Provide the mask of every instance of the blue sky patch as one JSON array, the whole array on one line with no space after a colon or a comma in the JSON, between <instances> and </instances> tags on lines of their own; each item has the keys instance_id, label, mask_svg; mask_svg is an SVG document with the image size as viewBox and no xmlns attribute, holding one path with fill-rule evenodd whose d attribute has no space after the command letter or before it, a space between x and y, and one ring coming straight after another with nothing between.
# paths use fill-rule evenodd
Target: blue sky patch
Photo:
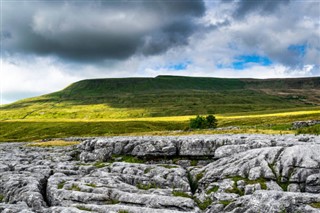
<instances>
[{"instance_id":1,"label":"blue sky patch","mask_svg":"<svg viewBox=\"0 0 320 213\"><path fill-rule=\"evenodd\" d=\"M241 55L234 58L235 60L230 65L218 64L216 67L219 69L228 68L232 68L238 70L242 70L248 67L253 64L257 64L263 66L268 66L272 64L272 62L268 57L257 55Z\"/></svg>"},{"instance_id":2,"label":"blue sky patch","mask_svg":"<svg viewBox=\"0 0 320 213\"><path fill-rule=\"evenodd\" d=\"M191 65L191 61L184 61L186 62L181 62L176 64L172 64L168 66L165 67L170 70L175 70L177 71L182 70L186 70L186 68L187 68L190 63Z\"/></svg>"},{"instance_id":3,"label":"blue sky patch","mask_svg":"<svg viewBox=\"0 0 320 213\"><path fill-rule=\"evenodd\" d=\"M295 45L290 45L288 48L289 51L299 56L300 57L304 57L306 53L306 49L307 45L305 44L297 44Z\"/></svg>"}]
</instances>

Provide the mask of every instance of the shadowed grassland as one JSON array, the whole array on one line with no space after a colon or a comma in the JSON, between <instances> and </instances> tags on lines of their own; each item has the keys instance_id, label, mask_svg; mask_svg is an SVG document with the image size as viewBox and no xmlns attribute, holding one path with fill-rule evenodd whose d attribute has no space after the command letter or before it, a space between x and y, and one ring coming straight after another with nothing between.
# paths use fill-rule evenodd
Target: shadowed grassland
<instances>
[{"instance_id":1,"label":"shadowed grassland","mask_svg":"<svg viewBox=\"0 0 320 213\"><path fill-rule=\"evenodd\" d=\"M298 130L297 131L298 134L311 134L320 135L320 126L319 124L317 125L308 127L302 128Z\"/></svg>"},{"instance_id":2,"label":"shadowed grassland","mask_svg":"<svg viewBox=\"0 0 320 213\"><path fill-rule=\"evenodd\" d=\"M169 131L181 129L185 128L186 123L180 122L148 122L142 121L120 122L50 122L33 122L23 121L21 122L0 122L0 141L4 141L8 142L13 141L28 141L51 138L77 137L92 136L104 136L134 133L136 132L143 133L157 131Z\"/></svg>"}]
</instances>

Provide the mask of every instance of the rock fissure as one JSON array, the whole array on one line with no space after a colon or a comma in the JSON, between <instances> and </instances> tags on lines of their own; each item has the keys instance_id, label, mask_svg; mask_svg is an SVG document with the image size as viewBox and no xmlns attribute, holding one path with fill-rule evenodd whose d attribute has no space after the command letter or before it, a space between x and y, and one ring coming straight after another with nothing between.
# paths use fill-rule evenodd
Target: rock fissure
<instances>
[{"instance_id":1,"label":"rock fissure","mask_svg":"<svg viewBox=\"0 0 320 213\"><path fill-rule=\"evenodd\" d=\"M147 205L139 203L138 203L127 201L121 201L120 203L123 205L133 206L144 207Z\"/></svg>"},{"instance_id":2,"label":"rock fissure","mask_svg":"<svg viewBox=\"0 0 320 213\"><path fill-rule=\"evenodd\" d=\"M44 201L46 205L46 206L50 207L51 205L51 200L50 202L48 195L47 197L47 192L48 180L54 173L53 174L53 170L51 170L48 177L43 177L45 178L41 180L40 185L40 191L42 195Z\"/></svg>"}]
</instances>

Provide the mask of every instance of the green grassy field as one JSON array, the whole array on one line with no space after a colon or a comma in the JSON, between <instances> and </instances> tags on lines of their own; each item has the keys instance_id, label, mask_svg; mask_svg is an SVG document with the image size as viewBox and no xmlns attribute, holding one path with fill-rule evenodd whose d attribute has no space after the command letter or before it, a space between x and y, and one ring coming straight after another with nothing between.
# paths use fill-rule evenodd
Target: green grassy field
<instances>
[{"instance_id":1,"label":"green grassy field","mask_svg":"<svg viewBox=\"0 0 320 213\"><path fill-rule=\"evenodd\" d=\"M218 92L198 91L165 91L157 93L128 95L124 94L112 94L116 97L109 97L106 95L100 98L95 98L87 97L74 99L45 96L35 99L25 100L5 107L1 109L0 120L13 119L55 119L59 118L72 119L103 119L152 117L175 116L203 114L225 113L256 112L263 113L263 111L269 112L273 110L302 108L312 106L298 100L288 100L282 97L273 96L258 92L247 90L239 91L222 91Z\"/></svg>"},{"instance_id":2,"label":"green grassy field","mask_svg":"<svg viewBox=\"0 0 320 213\"><path fill-rule=\"evenodd\" d=\"M185 134L208 133L219 133L219 131L170 132L176 130L187 130L189 119L197 115L216 114L219 123L217 127L236 126L242 127L238 132L289 133L295 133L289 130L292 121L303 120L320 119L320 78L258 80L252 79L233 79L199 78L167 76L153 78L103 79L87 80L77 82L58 92L33 98L26 99L0 107L0 141L23 141L76 136L101 136L131 134ZM318 127L302 130L298 133L319 133Z\"/></svg>"},{"instance_id":3,"label":"green grassy field","mask_svg":"<svg viewBox=\"0 0 320 213\"><path fill-rule=\"evenodd\" d=\"M90 120L46 120L42 121L32 120L27 121L23 120L4 121L0 122L0 141L30 141L51 138L101 136L130 135L170 135L193 134L206 134L229 133L259 133L274 134L297 133L296 131L290 130L291 126L291 122L299 120L320 119L320 108L307 111L297 111L277 113L244 115L217 115L218 121L218 127L236 126L240 127L240 130L200 130L188 131L189 119L195 116L190 116L155 117L131 119L126 119ZM298 133L320 134L319 125L318 126L301 129Z\"/></svg>"}]
</instances>

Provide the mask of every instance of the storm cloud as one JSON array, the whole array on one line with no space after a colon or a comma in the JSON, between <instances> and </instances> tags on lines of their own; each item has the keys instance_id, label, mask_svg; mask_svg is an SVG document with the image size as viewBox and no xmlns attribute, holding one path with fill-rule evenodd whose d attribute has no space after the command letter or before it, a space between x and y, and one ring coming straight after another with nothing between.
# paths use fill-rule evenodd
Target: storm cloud
<instances>
[{"instance_id":1,"label":"storm cloud","mask_svg":"<svg viewBox=\"0 0 320 213\"><path fill-rule=\"evenodd\" d=\"M160 75L177 75L246 78L297 77L320 76L320 0L297 1L293 0L151 0L57 0L11 0L2 2L2 24L1 33L3 66L0 70L0 83L3 89L3 96L6 103L25 97L29 97L59 90L71 83L82 79L93 78L128 77L148 77Z\"/></svg>"},{"instance_id":2,"label":"storm cloud","mask_svg":"<svg viewBox=\"0 0 320 213\"><path fill-rule=\"evenodd\" d=\"M124 0L120 1L82 1L76 2L72 1L36 2L25 2L21 4L19 2L9 3L4 2L3 27L4 50L9 52L30 53L38 55L52 55L73 60L84 61L91 61L107 59L125 59L135 54L152 55L162 53L173 47L188 44L188 38L197 29L195 19L199 18L204 15L205 9L204 2L199 0L183 1L127 1Z\"/></svg>"},{"instance_id":3,"label":"storm cloud","mask_svg":"<svg viewBox=\"0 0 320 213\"><path fill-rule=\"evenodd\" d=\"M281 5L289 3L290 0L241 0L236 3L236 8L233 14L236 18L242 18L251 13L258 13L262 14L269 15L277 10Z\"/></svg>"}]
</instances>

